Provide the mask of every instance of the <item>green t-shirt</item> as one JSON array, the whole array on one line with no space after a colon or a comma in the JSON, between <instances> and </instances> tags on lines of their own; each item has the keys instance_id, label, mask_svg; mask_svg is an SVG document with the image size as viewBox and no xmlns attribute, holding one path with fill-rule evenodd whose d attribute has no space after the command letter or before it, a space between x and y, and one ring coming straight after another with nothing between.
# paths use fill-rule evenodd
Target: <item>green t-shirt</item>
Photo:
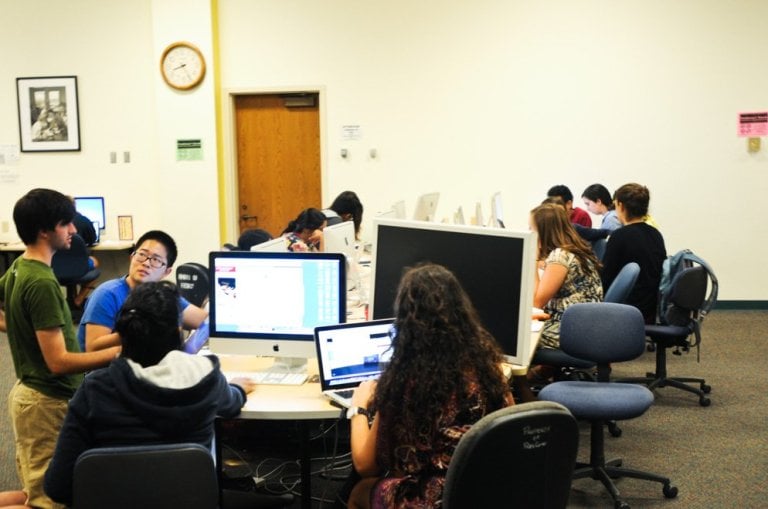
<instances>
[{"instance_id":1,"label":"green t-shirt","mask_svg":"<svg viewBox=\"0 0 768 509\"><path fill-rule=\"evenodd\" d=\"M83 374L65 375L55 375L48 368L43 358L36 336L36 331L56 327L61 327L65 340L66 350L79 353L80 349L72 322L71 313L51 267L41 262L18 257L0 280L0 300L4 303L7 332L16 375L22 383L50 397L65 399L70 399L83 379Z\"/></svg>"}]
</instances>

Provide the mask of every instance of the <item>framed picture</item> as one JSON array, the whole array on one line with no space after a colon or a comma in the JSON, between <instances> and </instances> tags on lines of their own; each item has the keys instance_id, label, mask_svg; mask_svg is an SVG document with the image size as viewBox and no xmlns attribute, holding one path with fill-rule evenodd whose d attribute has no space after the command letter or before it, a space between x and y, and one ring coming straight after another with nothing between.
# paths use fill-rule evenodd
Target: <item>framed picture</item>
<instances>
[{"instance_id":1,"label":"framed picture","mask_svg":"<svg viewBox=\"0 0 768 509\"><path fill-rule=\"evenodd\" d=\"M42 77L16 78L21 152L74 151L80 151L80 141L77 84L77 76L63 76L59 77Z\"/></svg>"}]
</instances>

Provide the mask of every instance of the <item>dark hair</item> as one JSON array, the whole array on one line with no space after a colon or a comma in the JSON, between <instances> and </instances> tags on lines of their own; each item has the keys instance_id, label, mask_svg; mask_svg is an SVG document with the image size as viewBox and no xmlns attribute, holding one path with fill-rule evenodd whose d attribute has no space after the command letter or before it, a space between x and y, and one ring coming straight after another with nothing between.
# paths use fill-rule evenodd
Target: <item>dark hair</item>
<instances>
[{"instance_id":1,"label":"dark hair","mask_svg":"<svg viewBox=\"0 0 768 509\"><path fill-rule=\"evenodd\" d=\"M249 251L252 246L257 245L272 239L272 236L265 229L248 229L243 231L238 239L237 246L237 250Z\"/></svg>"},{"instance_id":2,"label":"dark hair","mask_svg":"<svg viewBox=\"0 0 768 509\"><path fill-rule=\"evenodd\" d=\"M573 200L573 194L567 186L563 185L556 185L548 189L547 196L551 197L554 196L558 196L562 198L565 203Z\"/></svg>"},{"instance_id":3,"label":"dark hair","mask_svg":"<svg viewBox=\"0 0 768 509\"><path fill-rule=\"evenodd\" d=\"M158 242L164 246L167 252L167 268L172 267L176 260L178 255L177 246L173 238L165 232L158 230L152 230L143 234L134 245L134 250L139 248L145 241L150 240Z\"/></svg>"},{"instance_id":4,"label":"dark hair","mask_svg":"<svg viewBox=\"0 0 768 509\"><path fill-rule=\"evenodd\" d=\"M389 365L378 382L372 407L381 413L388 425L385 441L391 447L383 453L394 461L396 448L403 444L431 447L440 431L435 426L445 406L454 398L461 400L470 394L469 386L476 383L482 395L482 400L490 411L503 407L508 388L499 367L503 357L492 336L482 325L476 311L469 298L452 272L442 266L434 264L425 264L406 269L398 288L395 301L395 333L392 344L393 354Z\"/></svg>"},{"instance_id":5,"label":"dark hair","mask_svg":"<svg viewBox=\"0 0 768 509\"><path fill-rule=\"evenodd\" d=\"M65 195L55 190L40 188L31 190L17 201L14 207L13 216L18 235L25 245L33 244L37 241L38 235L41 231L51 231L60 225L65 225L72 222L75 214L75 208L73 202Z\"/></svg>"},{"instance_id":6,"label":"dark hair","mask_svg":"<svg viewBox=\"0 0 768 509\"><path fill-rule=\"evenodd\" d=\"M586 198L594 202L599 201L611 211L614 207L613 202L609 190L604 186L600 184L592 184L585 189L582 194L582 198Z\"/></svg>"},{"instance_id":7,"label":"dark hair","mask_svg":"<svg viewBox=\"0 0 768 509\"><path fill-rule=\"evenodd\" d=\"M629 219L636 219L645 217L648 213L648 209L650 197L650 193L647 187L641 185L636 183L628 183L617 189L614 194L614 200L622 204Z\"/></svg>"},{"instance_id":8,"label":"dark hair","mask_svg":"<svg viewBox=\"0 0 768 509\"><path fill-rule=\"evenodd\" d=\"M590 245L579 235L569 219L564 207L551 203L546 203L538 206L531 211L531 218L536 227L539 241L538 259L543 260L556 248L560 248L575 255L585 273L589 268L590 262L596 271L599 267L599 263Z\"/></svg>"},{"instance_id":9,"label":"dark hair","mask_svg":"<svg viewBox=\"0 0 768 509\"><path fill-rule=\"evenodd\" d=\"M329 208L335 212L340 216L344 214L351 214L355 230L355 235L358 236L359 234L363 213L363 206L358 196L352 191L344 191L337 196Z\"/></svg>"},{"instance_id":10,"label":"dark hair","mask_svg":"<svg viewBox=\"0 0 768 509\"><path fill-rule=\"evenodd\" d=\"M307 208L300 213L295 219L290 222L282 233L298 233L305 229L316 230L320 228L326 221L325 215L319 210L315 208Z\"/></svg>"},{"instance_id":11,"label":"dark hair","mask_svg":"<svg viewBox=\"0 0 768 509\"><path fill-rule=\"evenodd\" d=\"M175 285L167 281L143 283L132 290L119 312L114 329L120 335L122 343L122 356L132 360L145 367L155 365L171 351L181 349L182 343L179 327L181 310L178 290Z\"/></svg>"}]
</instances>

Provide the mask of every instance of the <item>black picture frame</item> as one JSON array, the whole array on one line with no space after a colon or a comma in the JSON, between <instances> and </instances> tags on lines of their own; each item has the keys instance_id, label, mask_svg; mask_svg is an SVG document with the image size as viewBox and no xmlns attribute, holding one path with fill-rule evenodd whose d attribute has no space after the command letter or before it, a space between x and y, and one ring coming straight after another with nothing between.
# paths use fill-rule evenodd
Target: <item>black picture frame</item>
<instances>
[{"instance_id":1,"label":"black picture frame","mask_svg":"<svg viewBox=\"0 0 768 509\"><path fill-rule=\"evenodd\" d=\"M77 81L77 76L56 76L54 77L21 77L16 79L21 152L46 152L81 151Z\"/></svg>"}]
</instances>

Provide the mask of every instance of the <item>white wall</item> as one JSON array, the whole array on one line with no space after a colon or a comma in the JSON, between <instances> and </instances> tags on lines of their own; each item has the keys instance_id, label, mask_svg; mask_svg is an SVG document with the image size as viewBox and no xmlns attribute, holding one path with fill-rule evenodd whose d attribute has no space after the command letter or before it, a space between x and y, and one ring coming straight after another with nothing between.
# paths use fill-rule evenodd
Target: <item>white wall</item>
<instances>
[{"instance_id":1,"label":"white wall","mask_svg":"<svg viewBox=\"0 0 768 509\"><path fill-rule=\"evenodd\" d=\"M651 211L661 225L670 252L687 246L708 259L719 273L722 299L768 300L763 278L755 276L743 253L761 252L767 246L757 222L768 190L766 150L751 155L736 134L737 112L768 110L768 69L759 64L760 50L768 46L768 35L760 23L768 17L768 2L749 0L729 4L708 0L606 2L602 1L438 0L374 2L287 0L221 0L211 3L218 12L222 91L226 91L322 89L324 205L345 188L357 191L365 202L368 231L372 214L404 198L411 214L418 194L436 190L442 193L438 217L447 217L461 204L468 216L479 199L488 215L491 194L502 191L507 225L524 229L529 211L553 184L567 183L577 196L587 185L599 181L611 189L633 180L652 189ZM14 79L19 76L78 75L83 149L80 153L23 154L17 166L0 165L0 221L9 220L13 202L31 187L43 185L69 193L105 195L111 222L120 214L133 214L136 231L164 227L179 240L182 260L204 261L206 251L219 244L211 4L203 0L73 1L59 4L36 0L0 0L0 44L4 65L0 89L0 144L19 144ZM207 55L210 73L201 87L188 94L173 93L160 81L158 60L163 47L177 39L192 40ZM203 139L205 161L190 163L175 162L174 140L189 137ZM133 163L108 164L111 151L131 150ZM361 140L342 141L343 125L361 125ZM232 155L228 147L223 171L230 175ZM110 223L106 235L116 237L116 224ZM346 161L338 155L342 147L350 152Z\"/></svg>"}]
</instances>

